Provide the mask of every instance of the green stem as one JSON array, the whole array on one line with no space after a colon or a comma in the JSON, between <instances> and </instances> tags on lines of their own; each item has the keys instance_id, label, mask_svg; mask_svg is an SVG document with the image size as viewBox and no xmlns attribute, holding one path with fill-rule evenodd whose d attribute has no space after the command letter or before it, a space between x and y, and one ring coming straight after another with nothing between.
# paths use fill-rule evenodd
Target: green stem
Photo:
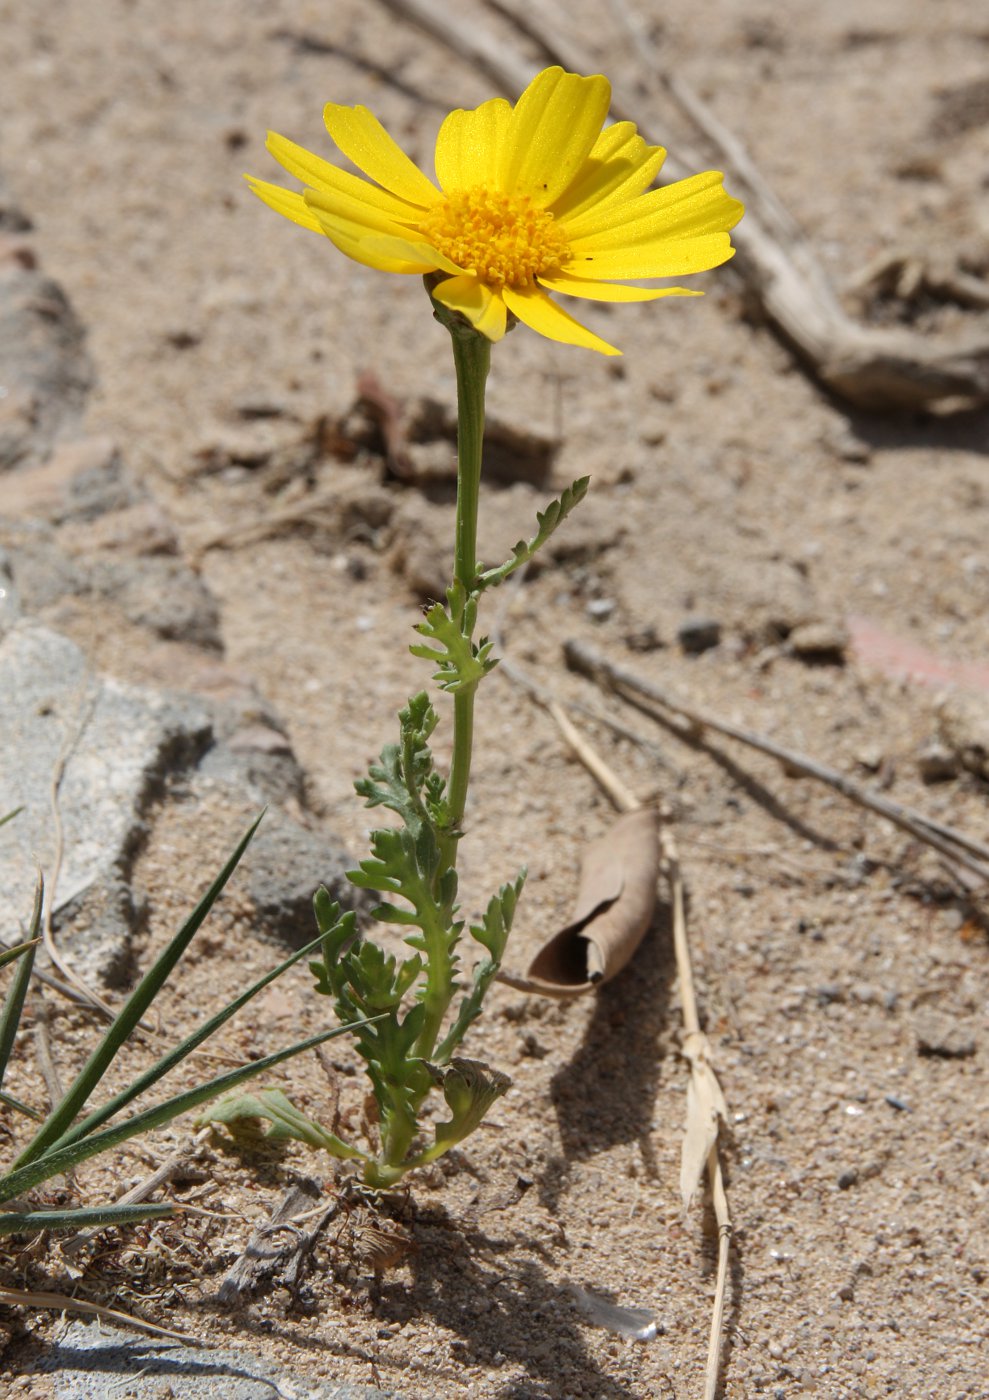
<instances>
[{"instance_id":1,"label":"green stem","mask_svg":"<svg viewBox=\"0 0 989 1400\"><path fill-rule=\"evenodd\" d=\"M440 317L451 333L456 371L458 398L458 462L454 581L467 595L477 576L477 525L485 413L485 387L490 365L491 342L484 336L448 314ZM447 794L449 829L442 854L441 872L456 865L456 845L464 817L470 778L473 737L474 694L472 689L455 695L453 746Z\"/></svg>"}]
</instances>

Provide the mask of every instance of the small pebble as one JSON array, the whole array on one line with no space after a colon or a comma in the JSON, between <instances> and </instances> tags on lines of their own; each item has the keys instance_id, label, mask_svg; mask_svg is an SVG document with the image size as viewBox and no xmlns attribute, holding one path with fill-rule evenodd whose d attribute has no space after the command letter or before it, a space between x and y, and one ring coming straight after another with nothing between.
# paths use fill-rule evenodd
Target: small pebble
<instances>
[{"instance_id":1,"label":"small pebble","mask_svg":"<svg viewBox=\"0 0 989 1400\"><path fill-rule=\"evenodd\" d=\"M957 776L959 769L958 759L955 753L941 742L933 741L917 754L917 766L919 775L924 783L931 784L951 780Z\"/></svg>"},{"instance_id":2,"label":"small pebble","mask_svg":"<svg viewBox=\"0 0 989 1400\"><path fill-rule=\"evenodd\" d=\"M910 1112L911 1110L909 1105L905 1100L893 1095L885 1095L885 1102L894 1109L901 1112Z\"/></svg>"},{"instance_id":3,"label":"small pebble","mask_svg":"<svg viewBox=\"0 0 989 1400\"><path fill-rule=\"evenodd\" d=\"M601 622L607 620L612 614L615 608L615 599L599 598L588 602L586 609L588 616L593 620Z\"/></svg>"},{"instance_id":4,"label":"small pebble","mask_svg":"<svg viewBox=\"0 0 989 1400\"><path fill-rule=\"evenodd\" d=\"M858 1182L859 1178L859 1172L857 1168L850 1168L842 1172L837 1179L837 1184L840 1190L847 1190Z\"/></svg>"},{"instance_id":5,"label":"small pebble","mask_svg":"<svg viewBox=\"0 0 989 1400\"><path fill-rule=\"evenodd\" d=\"M791 633L788 639L788 648L801 660L817 663L844 664L849 642L848 633L842 625L825 622L810 622L797 627Z\"/></svg>"},{"instance_id":6,"label":"small pebble","mask_svg":"<svg viewBox=\"0 0 989 1400\"><path fill-rule=\"evenodd\" d=\"M683 651L690 655L698 655L718 645L721 639L722 628L720 623L712 619L694 616L683 621L677 631L677 639Z\"/></svg>"}]
</instances>

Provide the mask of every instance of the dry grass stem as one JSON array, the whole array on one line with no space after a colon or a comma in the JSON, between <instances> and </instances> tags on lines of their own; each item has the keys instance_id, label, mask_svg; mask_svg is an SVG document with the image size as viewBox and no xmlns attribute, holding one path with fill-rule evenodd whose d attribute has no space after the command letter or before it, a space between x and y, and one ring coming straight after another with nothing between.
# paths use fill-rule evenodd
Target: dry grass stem
<instances>
[{"instance_id":1,"label":"dry grass stem","mask_svg":"<svg viewBox=\"0 0 989 1400\"><path fill-rule=\"evenodd\" d=\"M23 1291L0 1288L0 1303L12 1307L50 1309L67 1312L80 1312L141 1329L156 1335L180 1342L187 1345L198 1346L203 1344L192 1335L156 1325L136 1316L102 1305L56 1293Z\"/></svg>"},{"instance_id":2,"label":"dry grass stem","mask_svg":"<svg viewBox=\"0 0 989 1400\"><path fill-rule=\"evenodd\" d=\"M879 793L863 788L845 775L797 751L788 749L761 735L697 709L670 692L614 664L588 645L572 640L564 645L568 665L667 725L671 714L687 724L680 732L694 741L706 730L716 732L776 759L789 774L809 777L834 789L847 799L883 817L989 883L989 847L962 832L934 820ZM657 716L655 708L665 712Z\"/></svg>"},{"instance_id":3,"label":"dry grass stem","mask_svg":"<svg viewBox=\"0 0 989 1400\"><path fill-rule=\"evenodd\" d=\"M719 1234L717 1275L705 1379L704 1400L714 1400L717 1391L732 1225L718 1151L718 1138L722 1124L727 1124L727 1107L712 1064L711 1045L700 1027L687 930L684 885L675 837L669 825L664 825L659 840L671 893L674 948L683 1023L682 1052L690 1067L687 1095L686 1124L681 1157L680 1185L685 1214L694 1200L705 1169L708 1173ZM624 811L636 810L641 804L574 727L559 704L554 701L546 704L571 748L613 802Z\"/></svg>"}]
</instances>

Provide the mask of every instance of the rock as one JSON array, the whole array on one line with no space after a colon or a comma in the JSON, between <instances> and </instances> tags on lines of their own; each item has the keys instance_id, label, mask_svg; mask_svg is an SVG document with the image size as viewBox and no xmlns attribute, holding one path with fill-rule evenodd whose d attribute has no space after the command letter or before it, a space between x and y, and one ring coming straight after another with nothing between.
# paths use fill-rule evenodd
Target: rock
<instances>
[{"instance_id":1,"label":"rock","mask_svg":"<svg viewBox=\"0 0 989 1400\"><path fill-rule=\"evenodd\" d=\"M143 899L131 881L135 862L148 837L147 820L175 775L182 774L190 824L196 822L196 805L214 803L218 789L234 806L256 812L267 804L283 804L302 814L305 778L275 717L242 686L226 697L219 686L211 699L131 687L91 674L82 652L69 640L32 622L19 622L0 644L0 694L10 698L0 732L0 814L22 805L26 809L4 829L0 845L0 881L14 925L30 913L37 859L50 877L55 851L49 796L53 773L65 754L59 795L64 851L53 912L62 947L87 982L119 982L130 975L130 943L145 918ZM320 882L346 907L364 907L364 898L344 877L356 863L332 835L309 829L277 806L271 805L237 877L266 931L297 945L315 935L311 898Z\"/></svg>"},{"instance_id":2,"label":"rock","mask_svg":"<svg viewBox=\"0 0 989 1400\"><path fill-rule=\"evenodd\" d=\"M610 618L616 606L614 598L597 598L589 601L586 606L586 612L593 621L603 622Z\"/></svg>"},{"instance_id":3,"label":"rock","mask_svg":"<svg viewBox=\"0 0 989 1400\"><path fill-rule=\"evenodd\" d=\"M643 653L664 648L667 644L656 628L654 624L650 623L626 633L623 639L627 647L632 651Z\"/></svg>"},{"instance_id":4,"label":"rock","mask_svg":"<svg viewBox=\"0 0 989 1400\"><path fill-rule=\"evenodd\" d=\"M219 608L213 595L199 575L180 559L158 555L140 558L105 558L94 561L88 572L88 582L93 591L117 603L127 618L136 624L145 626L163 638L182 641L217 651L222 649Z\"/></svg>"},{"instance_id":5,"label":"rock","mask_svg":"<svg viewBox=\"0 0 989 1400\"><path fill-rule=\"evenodd\" d=\"M848 633L842 625L825 622L808 622L795 627L788 639L789 650L801 660L814 663L844 664L849 643Z\"/></svg>"},{"instance_id":6,"label":"rock","mask_svg":"<svg viewBox=\"0 0 989 1400\"><path fill-rule=\"evenodd\" d=\"M29 520L10 524L0 530L0 536L5 552L9 572L20 599L22 610L27 615L37 614L66 596L74 596L88 591L83 568L75 564L57 544L54 530L42 521Z\"/></svg>"},{"instance_id":7,"label":"rock","mask_svg":"<svg viewBox=\"0 0 989 1400\"><path fill-rule=\"evenodd\" d=\"M208 710L193 700L147 692L93 675L81 651L69 640L27 620L14 626L0 645L0 692L5 698L4 724L0 728L0 812L25 807L0 840L0 882L12 920L27 918L31 907L37 860L50 879L57 845L49 798L53 776L61 766L58 800L63 836L63 854L53 913L67 953L85 979L112 981L127 968L130 936L142 925L142 900L131 884L132 868L144 835L146 815L168 775L194 764L213 737Z\"/></svg>"},{"instance_id":8,"label":"rock","mask_svg":"<svg viewBox=\"0 0 989 1400\"><path fill-rule=\"evenodd\" d=\"M677 639L683 651L689 655L697 655L718 645L721 639L722 628L720 622L702 617L690 617L680 624L677 631Z\"/></svg>"},{"instance_id":9,"label":"rock","mask_svg":"<svg viewBox=\"0 0 989 1400\"><path fill-rule=\"evenodd\" d=\"M967 1027L948 1014L929 1010L917 1014L914 1027L917 1039L918 1053L923 1057L956 1059L971 1058L976 1052L976 1039Z\"/></svg>"},{"instance_id":10,"label":"rock","mask_svg":"<svg viewBox=\"0 0 989 1400\"><path fill-rule=\"evenodd\" d=\"M845 1170L840 1173L837 1179L837 1185L840 1190L848 1190L858 1182L859 1178L859 1170L853 1167Z\"/></svg>"},{"instance_id":11,"label":"rock","mask_svg":"<svg viewBox=\"0 0 989 1400\"><path fill-rule=\"evenodd\" d=\"M943 743L933 740L919 751L917 758L917 768L922 781L928 785L949 780L955 778L959 771L959 763L957 755Z\"/></svg>"},{"instance_id":12,"label":"rock","mask_svg":"<svg viewBox=\"0 0 989 1400\"><path fill-rule=\"evenodd\" d=\"M348 909L358 904L368 909L375 901L363 899L355 887L346 880L346 872L357 864L340 844L304 828L276 809L269 809L252 845L250 860L243 866L244 888L266 930L297 948L315 937L317 932L312 902L317 886L324 885L332 898Z\"/></svg>"},{"instance_id":13,"label":"rock","mask_svg":"<svg viewBox=\"0 0 989 1400\"><path fill-rule=\"evenodd\" d=\"M0 639L20 619L22 610L20 596L14 581L12 563L6 550L0 546Z\"/></svg>"},{"instance_id":14,"label":"rock","mask_svg":"<svg viewBox=\"0 0 989 1400\"><path fill-rule=\"evenodd\" d=\"M57 435L79 420L94 374L84 347L84 330L60 286L33 267L33 258L14 256L0 259L0 383L6 391L0 401L0 471L45 460Z\"/></svg>"},{"instance_id":15,"label":"rock","mask_svg":"<svg viewBox=\"0 0 989 1400\"><path fill-rule=\"evenodd\" d=\"M370 1386L317 1381L303 1371L292 1372L277 1363L262 1360L244 1346L225 1348L186 1346L175 1341L125 1332L101 1323L85 1323L72 1321L34 1364L33 1375L45 1376L54 1400L119 1400L122 1395L170 1396L175 1400L272 1400L276 1396L304 1396L306 1400L389 1400L399 1400L395 1395Z\"/></svg>"},{"instance_id":16,"label":"rock","mask_svg":"<svg viewBox=\"0 0 989 1400\"><path fill-rule=\"evenodd\" d=\"M943 698L938 707L938 721L939 735L946 747L955 757L959 765L985 779L989 779L989 695L955 690Z\"/></svg>"}]
</instances>

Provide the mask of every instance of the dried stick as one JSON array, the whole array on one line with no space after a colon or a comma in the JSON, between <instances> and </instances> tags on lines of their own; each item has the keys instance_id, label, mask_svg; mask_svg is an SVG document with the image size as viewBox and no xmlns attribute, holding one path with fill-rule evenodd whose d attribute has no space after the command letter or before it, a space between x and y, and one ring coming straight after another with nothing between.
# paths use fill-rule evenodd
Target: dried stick
<instances>
[{"instance_id":1,"label":"dried stick","mask_svg":"<svg viewBox=\"0 0 989 1400\"><path fill-rule=\"evenodd\" d=\"M681 1191L685 1212L689 1210L705 1168L708 1173L719 1234L717 1274L705 1378L704 1400L715 1400L719 1376L719 1364L728 1273L729 1246L733 1232L718 1151L718 1137L721 1124L727 1122L727 1106L713 1069L710 1043L700 1027L687 931L683 880L675 837L668 824L663 825L660 840L672 896L673 936L683 1023L682 1051L691 1068L687 1097L687 1119L681 1161ZM571 748L620 811L631 811L639 807L639 801L576 729L559 703L552 699L545 704Z\"/></svg>"},{"instance_id":2,"label":"dried stick","mask_svg":"<svg viewBox=\"0 0 989 1400\"><path fill-rule=\"evenodd\" d=\"M68 761L91 716L96 700L95 689L86 696L88 678L81 683L77 692L74 725L67 731L53 767L50 784L50 801L55 837L55 851L42 924L43 944L52 963L84 999L88 1005L97 1009L111 1022L114 1018L115 1012L66 962L56 944L53 929L53 913L64 854L64 831L59 802L59 791Z\"/></svg>"},{"instance_id":3,"label":"dried stick","mask_svg":"<svg viewBox=\"0 0 989 1400\"><path fill-rule=\"evenodd\" d=\"M654 706L687 721L689 737L697 737L704 728L724 735L772 757L782 764L787 772L811 778L832 788L851 801L887 819L920 841L989 882L989 847L953 828L928 818L915 810L862 787L843 774L800 753L777 744L765 737L695 708L668 691L614 664L583 642L571 639L563 645L568 665L656 718Z\"/></svg>"},{"instance_id":4,"label":"dried stick","mask_svg":"<svg viewBox=\"0 0 989 1400\"><path fill-rule=\"evenodd\" d=\"M155 1325L136 1316L105 1306L59 1294L46 1292L25 1292L0 1287L0 1304L15 1307L55 1309L59 1311L88 1313L102 1318L135 1326L156 1335L193 1346L204 1345L192 1335Z\"/></svg>"},{"instance_id":5,"label":"dried stick","mask_svg":"<svg viewBox=\"0 0 989 1400\"><path fill-rule=\"evenodd\" d=\"M704 1400L714 1400L717 1387L731 1236L733 1232L717 1147L720 1125L727 1122L727 1107L713 1068L710 1043L700 1027L687 934L683 880L675 838L671 829L665 825L660 836L672 896L673 936L684 1028L683 1053L690 1065L686 1129L681 1162L681 1193L685 1213L689 1210L705 1167L708 1173L719 1234L717 1275L705 1379Z\"/></svg>"},{"instance_id":6,"label":"dried stick","mask_svg":"<svg viewBox=\"0 0 989 1400\"><path fill-rule=\"evenodd\" d=\"M835 394L863 407L907 410L969 408L989 403L989 340L984 336L921 336L908 331L861 326L846 313L807 239L767 186L750 157L688 86L665 75L637 38L636 54L648 79L664 87L700 127L749 195L749 211L733 235L739 253L734 264L766 315L784 339ZM382 0L387 7L421 27L495 81L507 93L516 94L530 80L534 68L475 18L464 20L442 0ZM594 61L572 40L569 20L561 25L546 16L547 0L525 0L525 5L498 0L498 8L540 45L548 59L580 72L594 71ZM636 108L617 87L611 110L616 119L636 120ZM668 178L679 179L689 172L671 157L663 169ZM638 124L646 138L655 141L656 118Z\"/></svg>"}]
</instances>

